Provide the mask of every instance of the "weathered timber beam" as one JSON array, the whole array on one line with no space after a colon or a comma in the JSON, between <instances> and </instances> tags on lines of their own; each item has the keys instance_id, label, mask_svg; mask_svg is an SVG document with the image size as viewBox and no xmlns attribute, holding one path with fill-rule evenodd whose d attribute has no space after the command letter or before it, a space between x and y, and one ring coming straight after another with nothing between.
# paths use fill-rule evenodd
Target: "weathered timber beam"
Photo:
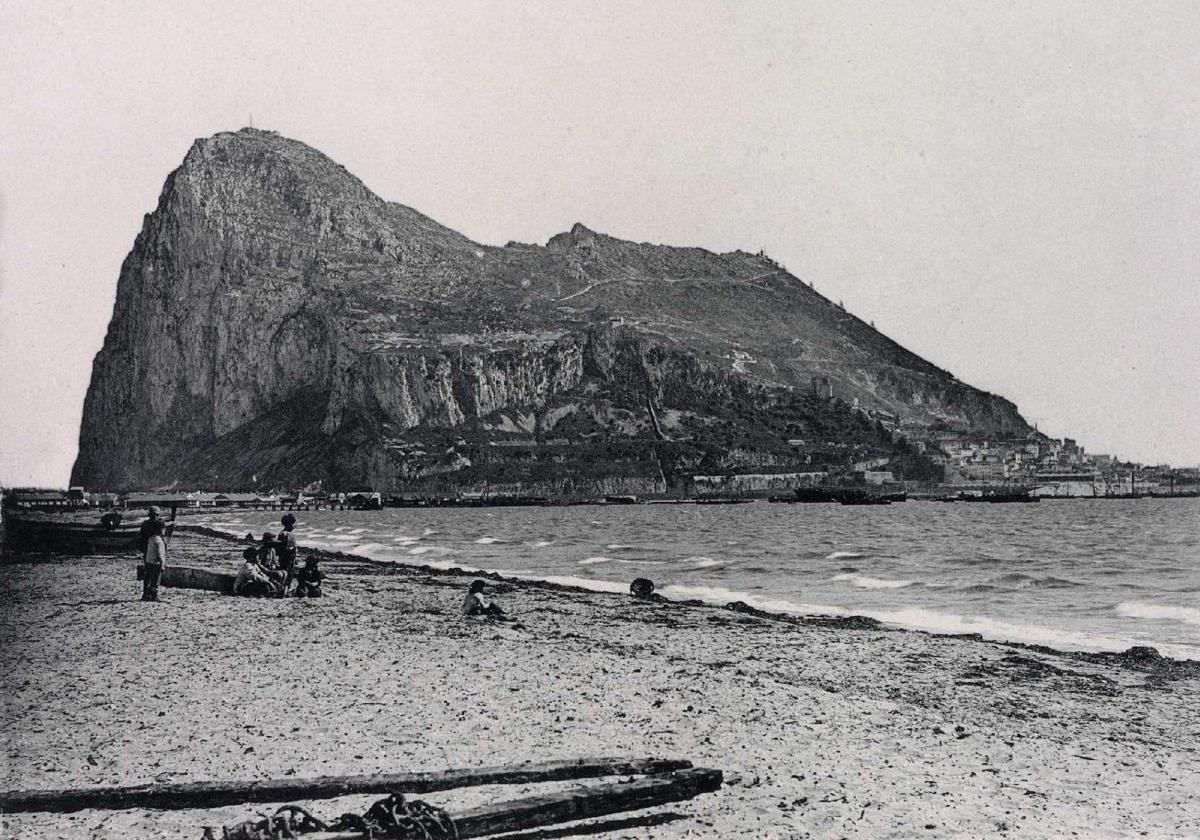
<instances>
[{"instance_id":1,"label":"weathered timber beam","mask_svg":"<svg viewBox=\"0 0 1200 840\"><path fill-rule=\"evenodd\" d=\"M161 587L195 589L232 594L237 575L186 566L168 565L163 568L159 583ZM145 564L139 564L136 568L136 578L140 580L144 579Z\"/></svg>"},{"instance_id":2,"label":"weathered timber beam","mask_svg":"<svg viewBox=\"0 0 1200 840\"><path fill-rule=\"evenodd\" d=\"M719 770L696 768L643 777L627 783L615 782L592 786L581 785L569 790L476 807L453 817L460 838L480 837L497 833L531 828L637 810L689 799L703 793L720 790L724 774Z\"/></svg>"},{"instance_id":3,"label":"weathered timber beam","mask_svg":"<svg viewBox=\"0 0 1200 840\"><path fill-rule=\"evenodd\" d=\"M0 793L0 812L70 812L87 809L117 809L140 808L166 810L215 807L245 803L281 803L290 801L333 798L353 794L422 793L481 785L536 783L598 777L608 775L636 775L662 773L691 767L690 761L665 759L593 758L431 772L223 782L217 781L104 788L8 792Z\"/></svg>"},{"instance_id":4,"label":"weathered timber beam","mask_svg":"<svg viewBox=\"0 0 1200 840\"><path fill-rule=\"evenodd\" d=\"M461 840L535 828L648 808L690 799L700 794L718 790L724 780L721 770L694 768L648 776L631 781L577 786L572 789L480 806L450 816ZM325 832L305 836L314 840L361 840L362 834L355 832Z\"/></svg>"}]
</instances>

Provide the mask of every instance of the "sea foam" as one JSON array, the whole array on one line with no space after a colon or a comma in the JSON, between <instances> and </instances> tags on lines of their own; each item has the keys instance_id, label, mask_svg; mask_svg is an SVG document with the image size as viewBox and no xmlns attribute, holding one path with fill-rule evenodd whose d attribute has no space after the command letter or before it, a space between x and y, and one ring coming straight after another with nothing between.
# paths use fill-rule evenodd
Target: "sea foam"
<instances>
[{"instance_id":1,"label":"sea foam","mask_svg":"<svg viewBox=\"0 0 1200 840\"><path fill-rule=\"evenodd\" d=\"M858 574L845 573L836 575L832 579L836 581L847 581L860 588L875 589L895 589L904 588L915 584L917 582L910 580L900 580L877 578Z\"/></svg>"},{"instance_id":2,"label":"sea foam","mask_svg":"<svg viewBox=\"0 0 1200 840\"><path fill-rule=\"evenodd\" d=\"M864 614L884 622L907 628L942 634L960 634L977 633L988 639L1046 645L1054 648L1101 651L1121 651L1137 644L1146 644L1133 638L1108 636L1061 628L1006 622L984 616L964 616L915 607L896 610L865 611ZM1185 645L1156 645L1164 655L1187 658L1196 656L1197 648Z\"/></svg>"},{"instance_id":3,"label":"sea foam","mask_svg":"<svg viewBox=\"0 0 1200 840\"><path fill-rule=\"evenodd\" d=\"M574 576L552 575L546 576L532 575L522 572L500 572L501 574L525 580L540 581L557 585L576 587L598 592L621 593L628 593L629 587L628 583L585 578Z\"/></svg>"},{"instance_id":4,"label":"sea foam","mask_svg":"<svg viewBox=\"0 0 1200 840\"><path fill-rule=\"evenodd\" d=\"M687 600L694 599L717 605L740 601L758 609L770 612L794 615L806 615L815 614L839 616L848 615L849 611L838 606L805 604L782 599L765 597L742 591L716 586L669 584L658 590L667 597Z\"/></svg>"},{"instance_id":5,"label":"sea foam","mask_svg":"<svg viewBox=\"0 0 1200 840\"><path fill-rule=\"evenodd\" d=\"M1192 625L1200 625L1200 609L1194 608L1138 602L1122 602L1115 607L1119 615L1132 618L1170 620Z\"/></svg>"}]
</instances>

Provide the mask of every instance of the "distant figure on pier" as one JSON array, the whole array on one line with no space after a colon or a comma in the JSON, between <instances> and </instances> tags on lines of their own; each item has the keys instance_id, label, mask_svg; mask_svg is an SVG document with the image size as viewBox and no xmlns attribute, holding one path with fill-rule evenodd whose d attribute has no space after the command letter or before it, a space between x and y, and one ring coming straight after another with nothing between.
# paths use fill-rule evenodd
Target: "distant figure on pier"
<instances>
[{"instance_id":1,"label":"distant figure on pier","mask_svg":"<svg viewBox=\"0 0 1200 840\"><path fill-rule=\"evenodd\" d=\"M469 616L484 616L500 618L506 618L505 612L495 603L486 598L483 594L486 586L484 580L476 580L471 583L467 596L464 601L464 615Z\"/></svg>"},{"instance_id":2,"label":"distant figure on pier","mask_svg":"<svg viewBox=\"0 0 1200 840\"><path fill-rule=\"evenodd\" d=\"M143 530L147 531L146 546L144 553L143 586L142 601L155 602L159 601L158 590L163 568L166 561L166 545L164 537L164 523L157 518L152 521L148 520L149 528L143 525Z\"/></svg>"},{"instance_id":3,"label":"distant figure on pier","mask_svg":"<svg viewBox=\"0 0 1200 840\"><path fill-rule=\"evenodd\" d=\"M324 575L319 569L316 555L308 554L305 559L305 564L296 574L297 585L294 595L298 597L308 597L313 598L322 597L321 585Z\"/></svg>"}]
</instances>

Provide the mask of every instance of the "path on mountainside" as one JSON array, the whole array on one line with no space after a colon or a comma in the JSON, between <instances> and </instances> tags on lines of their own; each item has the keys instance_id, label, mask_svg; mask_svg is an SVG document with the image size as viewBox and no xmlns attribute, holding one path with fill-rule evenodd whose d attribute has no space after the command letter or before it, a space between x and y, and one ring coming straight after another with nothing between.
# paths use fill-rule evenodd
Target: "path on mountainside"
<instances>
[{"instance_id":1,"label":"path on mountainside","mask_svg":"<svg viewBox=\"0 0 1200 840\"><path fill-rule=\"evenodd\" d=\"M780 269L776 269L744 280L737 278L715 277L708 277L656 278L661 282L670 284L693 281L711 280L736 282L740 285L748 285L773 294L778 293L775 289L760 285L754 282L780 273ZM564 302L587 293L599 286L625 280L644 282L644 278L626 277L628 278L611 278L594 281L583 288L567 296L554 299L558 302Z\"/></svg>"}]
</instances>

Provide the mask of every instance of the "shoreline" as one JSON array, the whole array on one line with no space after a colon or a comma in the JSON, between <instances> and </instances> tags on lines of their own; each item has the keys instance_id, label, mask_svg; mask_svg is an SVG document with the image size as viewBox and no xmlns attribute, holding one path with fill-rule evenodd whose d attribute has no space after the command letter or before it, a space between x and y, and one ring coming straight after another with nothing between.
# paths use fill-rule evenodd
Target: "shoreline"
<instances>
[{"instance_id":1,"label":"shoreline","mask_svg":"<svg viewBox=\"0 0 1200 840\"><path fill-rule=\"evenodd\" d=\"M726 786L680 806L651 809L607 836L660 840L706 837L837 837L1086 836L1188 836L1200 833L1200 723L1194 715L1200 683L1184 674L1147 671L1139 663L1095 662L996 643L687 603L642 601L581 589L488 575L493 596L516 620L508 623L464 618L461 605L471 573L383 563L356 555L315 549L328 576L325 598L276 600L235 598L204 591L164 589L162 603L142 604L132 555L57 556L8 565L0 579L0 789L13 790L429 771L615 754L678 758L725 771ZM203 826L231 824L263 807L229 806L168 812L139 810L4 815L7 837L200 837ZM203 526L181 526L170 550L177 565L232 565L238 538ZM516 785L426 797L449 810L542 792L544 787ZM321 815L363 810L376 796L299 803Z\"/></svg>"},{"instance_id":2,"label":"shoreline","mask_svg":"<svg viewBox=\"0 0 1200 840\"><path fill-rule=\"evenodd\" d=\"M884 633L916 633L934 638L969 641L1029 651L1083 662L1120 667L1169 679L1200 677L1200 659L1181 659L1159 654L1152 646L1133 646L1123 651L1077 651L1023 642L989 639L978 633L944 633L892 625L869 616L852 614L843 616L816 614L807 615L765 610L740 601L720 603L698 599L674 600L655 592L654 602L672 607L732 611L786 624L837 629L868 630ZM579 586L539 577L524 577L488 570L454 566L446 567L376 559L352 553L300 545L301 553L311 553L324 560L365 564L417 574L458 578L477 578L523 587L531 587L559 593L584 593L633 600L625 584L621 584L621 589ZM206 525L181 524L176 530L202 534L244 546L244 537Z\"/></svg>"}]
</instances>

